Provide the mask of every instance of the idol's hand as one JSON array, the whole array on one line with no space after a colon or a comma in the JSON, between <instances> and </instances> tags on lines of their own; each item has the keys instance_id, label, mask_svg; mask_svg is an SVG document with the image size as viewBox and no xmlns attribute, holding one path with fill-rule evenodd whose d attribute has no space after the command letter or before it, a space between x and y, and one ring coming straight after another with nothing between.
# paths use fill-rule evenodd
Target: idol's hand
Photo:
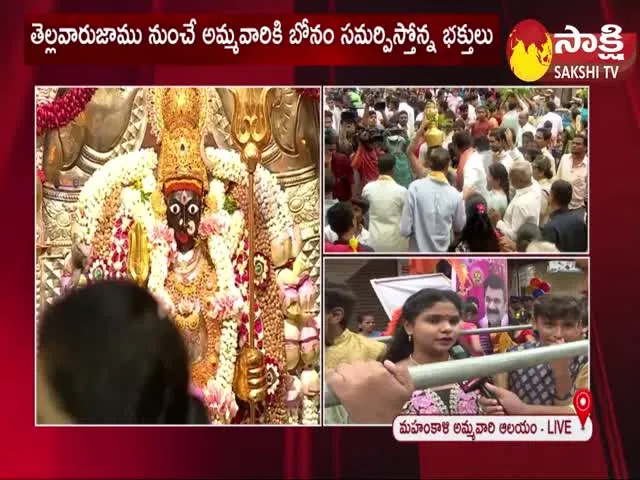
<instances>
[{"instance_id":1,"label":"idol's hand","mask_svg":"<svg viewBox=\"0 0 640 480\"><path fill-rule=\"evenodd\" d=\"M234 382L234 390L239 399L246 402L256 403L263 402L266 398L267 383L266 382L266 369L263 356L259 349L248 347L244 347L240 352L237 358Z\"/></svg>"}]
</instances>

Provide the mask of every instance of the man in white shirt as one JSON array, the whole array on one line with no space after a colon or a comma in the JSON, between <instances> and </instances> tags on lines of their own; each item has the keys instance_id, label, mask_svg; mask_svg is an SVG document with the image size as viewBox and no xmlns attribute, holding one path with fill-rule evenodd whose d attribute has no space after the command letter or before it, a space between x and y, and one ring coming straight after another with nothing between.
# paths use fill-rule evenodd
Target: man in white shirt
<instances>
[{"instance_id":1,"label":"man in white shirt","mask_svg":"<svg viewBox=\"0 0 640 480\"><path fill-rule=\"evenodd\" d=\"M468 118L469 122L475 122L476 120L476 112L475 110L478 105L478 98L477 94L473 93L468 96L467 102L468 106Z\"/></svg>"},{"instance_id":2,"label":"man in white shirt","mask_svg":"<svg viewBox=\"0 0 640 480\"><path fill-rule=\"evenodd\" d=\"M556 104L552 101L548 101L546 105L548 112L541 118L539 122L539 126L543 126L546 121L550 121L552 126L551 127L551 134L553 139L557 139L559 134L561 133L563 129L562 120L561 116L555 113L556 108Z\"/></svg>"},{"instance_id":3,"label":"man in white shirt","mask_svg":"<svg viewBox=\"0 0 640 480\"><path fill-rule=\"evenodd\" d=\"M544 157L548 158L551 164L551 169L554 176L556 175L556 162L549 148L551 140L551 130L543 128L539 128L536 132L535 137L535 141L536 145L541 152Z\"/></svg>"},{"instance_id":4,"label":"man in white shirt","mask_svg":"<svg viewBox=\"0 0 640 480\"><path fill-rule=\"evenodd\" d=\"M457 112L459 107L463 103L463 99L460 96L460 92L458 88L453 88L449 94L448 93L447 101L449 108L452 112Z\"/></svg>"},{"instance_id":5,"label":"man in white shirt","mask_svg":"<svg viewBox=\"0 0 640 480\"><path fill-rule=\"evenodd\" d=\"M513 159L507 149L507 143L506 130L502 128L497 128L490 131L488 136L490 145L493 155L494 162L502 163L508 173L513 165Z\"/></svg>"},{"instance_id":6,"label":"man in white shirt","mask_svg":"<svg viewBox=\"0 0 640 480\"><path fill-rule=\"evenodd\" d=\"M520 135L520 128L518 115L518 103L516 98L511 98L508 102L508 111L504 114L503 119L501 125L504 128L511 128L515 133L515 139Z\"/></svg>"},{"instance_id":7,"label":"man in white shirt","mask_svg":"<svg viewBox=\"0 0 640 480\"><path fill-rule=\"evenodd\" d=\"M406 94L402 93L400 99L399 106L398 110L406 112L408 117L408 128L407 132L410 138L412 137L415 131L414 129L415 125L415 112L413 108L407 102Z\"/></svg>"},{"instance_id":8,"label":"man in white shirt","mask_svg":"<svg viewBox=\"0 0 640 480\"><path fill-rule=\"evenodd\" d=\"M517 136L517 144L518 149L523 147L523 141L522 137L525 132L530 132L535 138L536 131L536 127L529 123L528 112L521 111L518 116L518 121L520 128L519 132Z\"/></svg>"},{"instance_id":9,"label":"man in white shirt","mask_svg":"<svg viewBox=\"0 0 640 480\"><path fill-rule=\"evenodd\" d=\"M575 210L585 208L588 200L588 165L589 161L587 153L587 135L580 133L575 136L571 145L571 153L563 156L559 164L557 174L555 179L564 180L570 183L572 187L572 198L568 209Z\"/></svg>"},{"instance_id":10,"label":"man in white shirt","mask_svg":"<svg viewBox=\"0 0 640 480\"><path fill-rule=\"evenodd\" d=\"M517 240L517 233L521 226L525 224L532 224L538 226L540 217L542 199L540 185L532 181L532 165L527 161L516 161L513 165L509 173L510 182L515 189L515 194L508 206L503 219L500 219L500 214L494 210L490 211L490 217L498 230L513 241Z\"/></svg>"},{"instance_id":11,"label":"man in white shirt","mask_svg":"<svg viewBox=\"0 0 640 480\"><path fill-rule=\"evenodd\" d=\"M400 227L400 233L404 236L409 238L410 250L416 252L447 252L452 240L452 233L459 234L462 230L466 221L466 214L464 202L460 193L447 180L446 175L450 162L449 153L441 147L434 147L429 153L429 162L431 169L427 177L416 180L409 185L408 192L405 200Z\"/></svg>"},{"instance_id":12,"label":"man in white shirt","mask_svg":"<svg viewBox=\"0 0 640 480\"><path fill-rule=\"evenodd\" d=\"M400 225L407 189L397 183L392 177L395 164L394 155L386 154L378 159L379 176L377 180L368 183L362 191L362 195L369 203L369 230L371 246L377 252L406 252L408 248L408 239L400 234Z\"/></svg>"},{"instance_id":13,"label":"man in white shirt","mask_svg":"<svg viewBox=\"0 0 640 480\"><path fill-rule=\"evenodd\" d=\"M462 168L462 184L459 183L458 187L463 193L463 198L466 199L475 193L480 195L486 199L487 197L487 177L483 160L479 153L473 147L473 140L470 134L466 131L458 132L453 135L453 144L459 155L460 159L458 169Z\"/></svg>"}]
</instances>

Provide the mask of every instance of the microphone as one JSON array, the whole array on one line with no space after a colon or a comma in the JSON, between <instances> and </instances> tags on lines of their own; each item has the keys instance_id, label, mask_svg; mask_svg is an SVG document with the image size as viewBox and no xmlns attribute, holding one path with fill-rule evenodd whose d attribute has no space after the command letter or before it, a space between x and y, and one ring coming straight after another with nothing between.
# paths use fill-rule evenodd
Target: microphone
<instances>
[{"instance_id":1,"label":"microphone","mask_svg":"<svg viewBox=\"0 0 640 480\"><path fill-rule=\"evenodd\" d=\"M461 389L466 393L478 390L487 398L496 399L495 395L487 389L485 385L489 380L489 379L485 377L463 380L460 384ZM449 353L450 357L455 360L459 360L474 357L461 343L457 343L450 349Z\"/></svg>"}]
</instances>

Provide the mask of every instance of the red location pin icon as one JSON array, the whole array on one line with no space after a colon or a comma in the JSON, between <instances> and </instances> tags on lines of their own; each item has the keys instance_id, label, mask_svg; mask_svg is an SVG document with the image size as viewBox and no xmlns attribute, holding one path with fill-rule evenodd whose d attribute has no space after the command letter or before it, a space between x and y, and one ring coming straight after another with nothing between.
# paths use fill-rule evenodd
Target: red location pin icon
<instances>
[{"instance_id":1,"label":"red location pin icon","mask_svg":"<svg viewBox=\"0 0 640 480\"><path fill-rule=\"evenodd\" d=\"M586 389L580 389L576 391L573 400L573 404L578 417L581 423L583 430L587 419L590 416L592 409L593 404L592 399L592 395L590 391Z\"/></svg>"}]
</instances>

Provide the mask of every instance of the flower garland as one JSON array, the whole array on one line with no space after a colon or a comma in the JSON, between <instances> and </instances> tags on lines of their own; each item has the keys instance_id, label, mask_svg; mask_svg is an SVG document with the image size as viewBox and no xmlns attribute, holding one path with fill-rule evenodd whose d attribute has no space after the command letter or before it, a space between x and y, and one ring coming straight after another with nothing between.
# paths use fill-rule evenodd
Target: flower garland
<instances>
[{"instance_id":1,"label":"flower garland","mask_svg":"<svg viewBox=\"0 0 640 480\"><path fill-rule=\"evenodd\" d=\"M320 425L319 414L320 405L319 402L319 395L311 397L304 395L302 402L302 425Z\"/></svg>"},{"instance_id":2,"label":"flower garland","mask_svg":"<svg viewBox=\"0 0 640 480\"><path fill-rule=\"evenodd\" d=\"M116 186L127 186L132 185L146 177L151 176L157 164L157 156L153 149L145 149L119 156L111 160L104 166L94 173L85 184L79 196L76 213L76 220L78 229L76 233L77 239L84 245L89 245L95 233L98 221L101 217L104 203Z\"/></svg>"},{"instance_id":3,"label":"flower garland","mask_svg":"<svg viewBox=\"0 0 640 480\"><path fill-rule=\"evenodd\" d=\"M61 97L49 103L44 103L37 106L36 113L37 136L41 135L44 131L61 128L67 125L77 117L85 108L95 93L97 89L93 88L72 88Z\"/></svg>"},{"instance_id":4,"label":"flower garland","mask_svg":"<svg viewBox=\"0 0 640 480\"><path fill-rule=\"evenodd\" d=\"M280 186L275 176L259 164L256 170L255 195L262 217L266 219L270 240L275 240L283 234L290 232L293 227L293 221L288 208L287 194ZM204 150L208 161L208 166L213 176L224 181L230 181L247 187L248 177L246 165L242 161L238 152L209 147Z\"/></svg>"}]
</instances>

